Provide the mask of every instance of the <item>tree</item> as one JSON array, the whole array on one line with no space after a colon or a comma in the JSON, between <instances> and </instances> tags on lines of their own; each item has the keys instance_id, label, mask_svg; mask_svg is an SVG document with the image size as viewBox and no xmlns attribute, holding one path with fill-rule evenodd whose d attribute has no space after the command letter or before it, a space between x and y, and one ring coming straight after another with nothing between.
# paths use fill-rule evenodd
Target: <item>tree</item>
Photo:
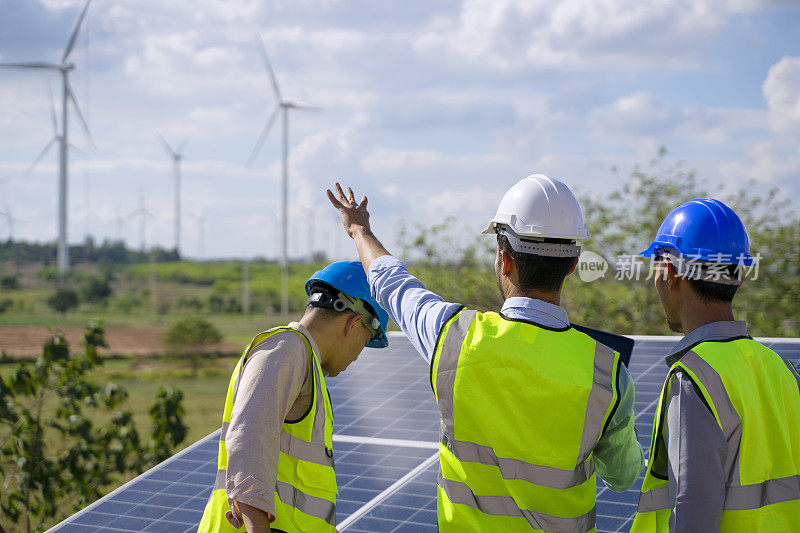
<instances>
[{"instance_id":1,"label":"tree","mask_svg":"<svg viewBox=\"0 0 800 533\"><path fill-rule=\"evenodd\" d=\"M169 454L186 435L181 420L182 412L180 391L160 392L151 414L162 419L147 446L142 446L130 412L121 408L128 396L126 389L112 383L98 384L89 379L88 373L101 363L96 348L106 345L101 323L91 323L84 332L83 351L73 355L62 332L56 331L34 363L23 361L7 379L0 379L0 432L3 438L0 447L0 475L4 479L0 503L1 514L0 531L18 523L27 532L40 529L60 513L71 513L100 497L108 486L117 480L117 475L132 471L139 472ZM98 413L106 413L110 421L99 424L93 420Z\"/></svg>"},{"instance_id":2,"label":"tree","mask_svg":"<svg viewBox=\"0 0 800 533\"><path fill-rule=\"evenodd\" d=\"M218 329L211 323L199 317L188 317L172 323L167 329L162 339L163 344L169 349L176 353L189 356L193 376L196 376L199 368L202 353L208 350L211 345L218 343L222 340L222 336Z\"/></svg>"},{"instance_id":3,"label":"tree","mask_svg":"<svg viewBox=\"0 0 800 533\"><path fill-rule=\"evenodd\" d=\"M113 293L110 283L110 279L108 275L104 274L103 275L89 276L86 280L82 288L82 296L85 301L95 303L104 303Z\"/></svg>"},{"instance_id":4,"label":"tree","mask_svg":"<svg viewBox=\"0 0 800 533\"><path fill-rule=\"evenodd\" d=\"M72 289L64 287L59 287L52 295L48 297L47 302L48 306L55 311L63 314L79 305L78 294Z\"/></svg>"}]
</instances>

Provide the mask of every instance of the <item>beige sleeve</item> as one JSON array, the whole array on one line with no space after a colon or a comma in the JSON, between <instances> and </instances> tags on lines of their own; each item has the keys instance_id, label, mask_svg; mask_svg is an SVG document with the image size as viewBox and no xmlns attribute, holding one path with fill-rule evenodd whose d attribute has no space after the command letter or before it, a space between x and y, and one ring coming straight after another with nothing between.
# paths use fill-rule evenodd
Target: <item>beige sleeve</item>
<instances>
[{"instance_id":1,"label":"beige sleeve","mask_svg":"<svg viewBox=\"0 0 800 533\"><path fill-rule=\"evenodd\" d=\"M313 392L313 379L308 379L308 353L303 339L294 332L287 331L274 334L257 346L244 366L233 407L230 424L225 441L227 456L227 474L226 487L229 503L234 500L256 507L274 516L275 512L274 494L277 477L281 427L288 415L299 412L300 416L308 410Z\"/></svg>"}]
</instances>

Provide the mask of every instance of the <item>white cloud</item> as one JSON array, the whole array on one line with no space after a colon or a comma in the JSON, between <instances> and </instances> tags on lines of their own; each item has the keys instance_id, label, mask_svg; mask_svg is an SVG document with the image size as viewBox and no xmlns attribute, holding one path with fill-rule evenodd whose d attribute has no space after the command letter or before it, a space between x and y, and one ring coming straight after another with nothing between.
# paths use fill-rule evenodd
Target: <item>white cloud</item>
<instances>
[{"instance_id":1,"label":"white cloud","mask_svg":"<svg viewBox=\"0 0 800 533\"><path fill-rule=\"evenodd\" d=\"M498 200L496 190L487 188L483 186L475 186L468 189L456 189L444 190L431 196L426 203L425 207L431 219L441 219L448 215L454 215L464 220L468 215L481 214L485 216L496 209Z\"/></svg>"},{"instance_id":2,"label":"white cloud","mask_svg":"<svg viewBox=\"0 0 800 533\"><path fill-rule=\"evenodd\" d=\"M555 4L546 0L519 2L512 0L466 0L457 15L436 17L416 38L415 46L420 53L443 53L469 64L483 64L499 70L530 68L564 71L602 71L627 72L640 70L685 68L692 65L698 45L707 41L723 28L731 15L756 8L756 2L719 2L712 0L628 0L612 2L599 2L587 0L566 0Z\"/></svg>"},{"instance_id":3,"label":"white cloud","mask_svg":"<svg viewBox=\"0 0 800 533\"><path fill-rule=\"evenodd\" d=\"M776 133L781 134L790 134L796 141L800 141L800 57L792 57L786 56L770 68L768 75L763 84L763 93L768 105L770 122Z\"/></svg>"}]
</instances>

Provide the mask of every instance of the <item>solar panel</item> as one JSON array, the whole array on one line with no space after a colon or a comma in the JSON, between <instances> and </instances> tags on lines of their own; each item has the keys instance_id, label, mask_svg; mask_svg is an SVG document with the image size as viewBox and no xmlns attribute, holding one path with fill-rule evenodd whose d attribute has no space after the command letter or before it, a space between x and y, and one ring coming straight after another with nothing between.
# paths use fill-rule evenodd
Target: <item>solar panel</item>
<instances>
[{"instance_id":1,"label":"solar panel","mask_svg":"<svg viewBox=\"0 0 800 533\"><path fill-rule=\"evenodd\" d=\"M337 502L337 522L340 532L436 531L435 486L438 472L437 447L439 416L430 386L428 365L419 357L404 336L392 335L390 347L379 351L368 350L344 374L328 381L334 407L336 470L340 493ZM214 432L52 528L53 532L192 532L196 529L215 479L218 432ZM636 343L629 366L636 388L635 414L640 442L647 451L657 401L667 369L662 357L678 337L635 336ZM633 488L623 493L612 492L598 480L597 529L601 532L628 531L634 514L642 477ZM796 363L800 362L800 339L769 339L760 339L772 349Z\"/></svg>"}]
</instances>

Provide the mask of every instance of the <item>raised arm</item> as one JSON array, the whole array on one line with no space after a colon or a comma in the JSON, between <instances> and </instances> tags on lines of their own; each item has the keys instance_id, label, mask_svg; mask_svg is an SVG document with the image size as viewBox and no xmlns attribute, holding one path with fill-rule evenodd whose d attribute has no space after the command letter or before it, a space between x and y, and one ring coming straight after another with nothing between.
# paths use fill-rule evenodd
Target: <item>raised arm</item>
<instances>
[{"instance_id":1,"label":"raised arm","mask_svg":"<svg viewBox=\"0 0 800 533\"><path fill-rule=\"evenodd\" d=\"M344 228L357 245L359 256L368 279L372 295L400 328L420 355L429 362L433 354L438 335L446 321L450 318L462 307L458 304L445 302L440 296L428 290L422 282L408 272L402 262L392 256L373 234L370 229L366 195L363 197L360 204L356 202L352 189L348 187L346 196L340 185L336 182L335 187L336 193L327 189L327 195L333 206L339 210Z\"/></svg>"},{"instance_id":2,"label":"raised arm","mask_svg":"<svg viewBox=\"0 0 800 533\"><path fill-rule=\"evenodd\" d=\"M356 202L351 188L347 187L347 195L337 181L335 185L336 193L328 189L326 193L333 206L339 210L344 228L347 233L356 243L360 260L366 273L369 274L369 268L373 261L381 256L390 254L374 235L371 231L369 223L369 213L367 209L368 198L364 195L360 203Z\"/></svg>"}]
</instances>

